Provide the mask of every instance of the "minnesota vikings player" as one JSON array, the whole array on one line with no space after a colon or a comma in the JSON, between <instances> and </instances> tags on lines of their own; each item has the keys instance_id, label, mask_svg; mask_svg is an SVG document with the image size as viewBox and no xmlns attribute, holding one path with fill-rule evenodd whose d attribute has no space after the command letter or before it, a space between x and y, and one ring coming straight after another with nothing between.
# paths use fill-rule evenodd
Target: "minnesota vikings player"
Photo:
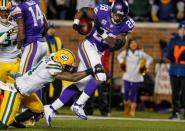
<instances>
[{"instance_id":1,"label":"minnesota vikings player","mask_svg":"<svg viewBox=\"0 0 185 131\"><path fill-rule=\"evenodd\" d=\"M101 65L101 58L102 52L106 49L110 48L112 50L117 50L124 46L126 39L126 35L133 30L134 26L134 22L128 15L129 10L127 2L124 0L117 0L112 3L111 7L105 4L101 4L95 8L90 8L86 7L81 9L76 15L74 21L73 27L78 33L81 28L79 21L84 15L90 17L95 22L95 26L89 36L87 36L80 46L78 50L80 61L79 68L78 66L78 71L84 70L90 67L94 67L97 63ZM85 103L90 97L94 92L98 86L98 84L106 80L106 73L97 73L94 77L90 76L85 78L78 82L73 84L64 90L61 96L55 102L50 105L47 105L44 107L45 117L49 127L51 124L51 119L53 116L55 111L61 107L68 102L70 98L78 92L78 89L83 91L81 95L77 101L71 106L71 110L80 118L85 120L88 118L84 112L83 107ZM83 89L84 85L86 87ZM99 68L103 68L102 66Z\"/></svg>"},{"instance_id":2,"label":"minnesota vikings player","mask_svg":"<svg viewBox=\"0 0 185 131\"><path fill-rule=\"evenodd\" d=\"M47 27L47 21L41 10L40 6L39 5L39 0L12 0L17 4L13 6L11 11L11 15L16 21L18 25L18 36L17 41L18 45L17 48L19 49L24 48L20 64L20 73L22 74L26 73L29 69L39 61L43 56L47 55L47 44L44 38L43 33L46 31Z\"/></svg>"},{"instance_id":3,"label":"minnesota vikings player","mask_svg":"<svg viewBox=\"0 0 185 131\"><path fill-rule=\"evenodd\" d=\"M89 75L90 74L101 72L101 70L98 70L97 66L93 67L96 69L89 68L86 70L73 73L71 69L72 66L75 62L75 58L73 54L70 50L64 48L53 54L43 57L43 59L24 75L16 78L16 81L13 86L8 85L4 83L0 82L0 89L4 90L6 98L7 99L3 99L2 105L0 109L0 129L4 129L11 124L14 120L22 122L20 120L20 119L15 118L16 113L20 110L19 109L21 103L25 105L30 109L32 114L37 114L39 113L36 107L37 101L37 99L33 99L30 97L34 91L35 91L44 87L42 86L47 83L52 82L55 78L60 80L77 81ZM27 99L30 101L25 102L25 99ZM28 120L28 115L25 116ZM43 105L38 105L41 106Z\"/></svg>"},{"instance_id":4,"label":"minnesota vikings player","mask_svg":"<svg viewBox=\"0 0 185 131\"><path fill-rule=\"evenodd\" d=\"M13 18L16 22L18 26L18 30L17 45L12 52L13 52L18 49L22 49L23 51L20 63L20 74L23 74L27 72L33 66L37 64L37 62L41 60L43 56L47 55L47 44L43 35L44 34L47 28L47 21L41 10L39 0L12 0L13 3L15 3L10 13ZM35 105L39 105L43 104L38 102L40 102L39 97L41 98L41 90L37 91L38 97L35 92L34 94L29 97L32 97L32 99L37 99L37 104ZM37 110L41 111L43 109L41 108ZM38 108L42 107L43 106L38 106ZM26 99L23 101L27 101Z\"/></svg>"}]
</instances>

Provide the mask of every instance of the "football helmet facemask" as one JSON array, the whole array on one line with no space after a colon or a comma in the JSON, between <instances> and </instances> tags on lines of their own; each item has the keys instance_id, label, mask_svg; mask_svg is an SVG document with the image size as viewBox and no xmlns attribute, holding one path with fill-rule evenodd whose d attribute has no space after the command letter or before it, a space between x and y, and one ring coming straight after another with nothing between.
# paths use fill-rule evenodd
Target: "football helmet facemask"
<instances>
[{"instance_id":1,"label":"football helmet facemask","mask_svg":"<svg viewBox=\"0 0 185 131\"><path fill-rule=\"evenodd\" d=\"M72 67L74 65L75 61L75 56L74 55L70 50L66 49L64 49L64 48L56 52L53 58L54 61L60 63L63 71L67 71L70 69L64 69L67 68Z\"/></svg>"},{"instance_id":2,"label":"football helmet facemask","mask_svg":"<svg viewBox=\"0 0 185 131\"><path fill-rule=\"evenodd\" d=\"M5 23L8 21L10 15L9 14L12 7L11 1L9 0L1 0L0 3L0 20Z\"/></svg>"},{"instance_id":3,"label":"football helmet facemask","mask_svg":"<svg viewBox=\"0 0 185 131\"><path fill-rule=\"evenodd\" d=\"M125 19L129 12L129 8L128 4L126 0L114 0L116 1L112 2L111 9L111 19L114 24L119 24Z\"/></svg>"}]
</instances>

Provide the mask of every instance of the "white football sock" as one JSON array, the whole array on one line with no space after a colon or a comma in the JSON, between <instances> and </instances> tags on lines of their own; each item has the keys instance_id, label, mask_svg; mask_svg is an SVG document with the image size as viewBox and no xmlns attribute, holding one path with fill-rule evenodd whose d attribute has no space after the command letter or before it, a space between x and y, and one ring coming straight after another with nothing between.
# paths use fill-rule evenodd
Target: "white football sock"
<instances>
[{"instance_id":1,"label":"white football sock","mask_svg":"<svg viewBox=\"0 0 185 131\"><path fill-rule=\"evenodd\" d=\"M62 101L59 99L55 100L51 105L55 110L57 110L63 106L64 105Z\"/></svg>"},{"instance_id":2,"label":"white football sock","mask_svg":"<svg viewBox=\"0 0 185 131\"><path fill-rule=\"evenodd\" d=\"M84 91L80 96L76 102L78 105L82 105L86 103L86 101L91 97L89 96L88 96Z\"/></svg>"}]
</instances>

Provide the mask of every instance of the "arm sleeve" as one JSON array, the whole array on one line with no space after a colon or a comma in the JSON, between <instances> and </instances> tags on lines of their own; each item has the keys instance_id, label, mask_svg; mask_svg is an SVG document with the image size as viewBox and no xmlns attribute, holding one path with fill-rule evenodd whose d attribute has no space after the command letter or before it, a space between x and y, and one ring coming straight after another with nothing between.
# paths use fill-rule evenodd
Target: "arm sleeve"
<instances>
[{"instance_id":1,"label":"arm sleeve","mask_svg":"<svg viewBox=\"0 0 185 131\"><path fill-rule=\"evenodd\" d=\"M146 67L150 67L148 66L153 62L153 58L148 54L142 51L142 55L143 57L146 61Z\"/></svg>"},{"instance_id":2,"label":"arm sleeve","mask_svg":"<svg viewBox=\"0 0 185 131\"><path fill-rule=\"evenodd\" d=\"M15 20L21 17L23 17L23 14L21 8L18 6L14 6L11 11L10 14L13 18Z\"/></svg>"},{"instance_id":3,"label":"arm sleeve","mask_svg":"<svg viewBox=\"0 0 185 131\"><path fill-rule=\"evenodd\" d=\"M118 53L117 59L120 65L121 64L122 64L124 60L124 59L126 56L126 51L122 51L119 55Z\"/></svg>"},{"instance_id":4,"label":"arm sleeve","mask_svg":"<svg viewBox=\"0 0 185 131\"><path fill-rule=\"evenodd\" d=\"M170 40L170 41L167 45L164 50L164 56L170 60L171 61L173 61L174 60L173 55L173 40Z\"/></svg>"}]
</instances>

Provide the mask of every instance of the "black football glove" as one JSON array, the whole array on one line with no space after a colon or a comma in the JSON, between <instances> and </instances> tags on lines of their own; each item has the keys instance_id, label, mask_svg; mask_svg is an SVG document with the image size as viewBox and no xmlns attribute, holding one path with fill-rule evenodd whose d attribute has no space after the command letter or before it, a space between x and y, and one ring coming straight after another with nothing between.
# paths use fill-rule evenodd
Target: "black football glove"
<instances>
[{"instance_id":1,"label":"black football glove","mask_svg":"<svg viewBox=\"0 0 185 131\"><path fill-rule=\"evenodd\" d=\"M98 73L104 73L104 69L102 65L100 64L98 64L94 66L94 70L95 68L94 72L95 74Z\"/></svg>"},{"instance_id":2,"label":"black football glove","mask_svg":"<svg viewBox=\"0 0 185 131\"><path fill-rule=\"evenodd\" d=\"M79 33L79 34L84 35L84 34L81 29L82 29L84 25L73 24L73 29Z\"/></svg>"},{"instance_id":3,"label":"black football glove","mask_svg":"<svg viewBox=\"0 0 185 131\"><path fill-rule=\"evenodd\" d=\"M77 24L73 24L73 29L78 32L80 31L81 27L81 26Z\"/></svg>"}]
</instances>

